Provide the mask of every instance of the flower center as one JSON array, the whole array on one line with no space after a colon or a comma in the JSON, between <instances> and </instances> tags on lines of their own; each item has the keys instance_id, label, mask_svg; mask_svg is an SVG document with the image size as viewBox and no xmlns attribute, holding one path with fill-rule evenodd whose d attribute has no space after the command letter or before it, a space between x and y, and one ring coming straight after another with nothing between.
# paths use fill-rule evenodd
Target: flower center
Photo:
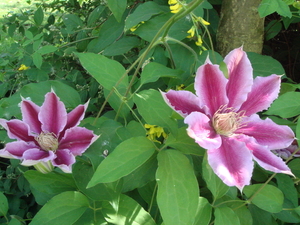
<instances>
[{"instance_id":1,"label":"flower center","mask_svg":"<svg viewBox=\"0 0 300 225\"><path fill-rule=\"evenodd\" d=\"M217 133L221 135L228 136L229 136L233 135L236 130L241 127L242 123L243 117L244 112L234 112L232 108L227 108L223 106L215 113L212 120L213 126L216 132Z\"/></svg>"},{"instance_id":2,"label":"flower center","mask_svg":"<svg viewBox=\"0 0 300 225\"><path fill-rule=\"evenodd\" d=\"M41 132L40 135L35 138L35 139L43 150L48 151L56 151L58 147L58 141L56 135L52 133L46 132Z\"/></svg>"}]
</instances>

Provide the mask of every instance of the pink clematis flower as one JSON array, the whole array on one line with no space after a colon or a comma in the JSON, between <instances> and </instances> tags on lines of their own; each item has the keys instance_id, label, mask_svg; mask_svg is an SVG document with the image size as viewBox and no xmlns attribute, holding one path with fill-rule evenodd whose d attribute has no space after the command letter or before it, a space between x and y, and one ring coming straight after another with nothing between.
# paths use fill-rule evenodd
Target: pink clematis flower
<instances>
[{"instance_id":1,"label":"pink clematis flower","mask_svg":"<svg viewBox=\"0 0 300 225\"><path fill-rule=\"evenodd\" d=\"M0 124L7 130L9 138L18 140L13 142L7 143L4 149L0 150L0 157L13 158L22 160L22 165L29 166L33 166L41 172L46 173L52 171L54 166L58 167L65 172L71 172L72 166L75 162L75 156L80 155L98 138L93 132L85 128L77 126L83 118L87 105L79 105L68 114L63 103L59 99L54 92L50 92L45 95L45 101L41 107L29 100L23 99L21 103L21 109L23 120L13 119L9 121L4 119L0 119Z\"/></svg>"},{"instance_id":2,"label":"pink clematis flower","mask_svg":"<svg viewBox=\"0 0 300 225\"><path fill-rule=\"evenodd\" d=\"M224 61L227 65L229 78L227 79L220 70L218 65L214 65L207 59L206 63L198 68L194 86L197 95L187 91L177 91L171 90L166 93L162 93L164 99L169 106L184 117L184 121L188 126L187 131L189 136L195 139L196 143L207 150L208 157L208 161L214 172L229 186L235 186L241 190L245 185L249 186L254 166L253 159L262 167L267 170L277 173L283 173L293 175L282 159L273 154L271 150L285 148L289 146L295 138L291 129L287 126L282 126L278 125L269 119L261 120L256 113L263 110L267 109L270 105L278 96L281 79L279 75L272 75L268 77L256 77L253 81L252 68L251 63L241 47L232 51L225 57Z\"/></svg>"}]
</instances>

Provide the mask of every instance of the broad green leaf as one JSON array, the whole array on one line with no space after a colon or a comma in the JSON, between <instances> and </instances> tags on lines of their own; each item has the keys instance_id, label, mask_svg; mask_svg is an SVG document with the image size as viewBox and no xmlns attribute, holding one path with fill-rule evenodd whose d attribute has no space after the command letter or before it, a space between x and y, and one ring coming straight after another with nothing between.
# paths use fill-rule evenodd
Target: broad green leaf
<instances>
[{"instance_id":1,"label":"broad green leaf","mask_svg":"<svg viewBox=\"0 0 300 225\"><path fill-rule=\"evenodd\" d=\"M85 163L79 161L74 165L72 173L76 184L79 190L88 197L93 200L96 201L106 200L109 201L116 198L119 194L120 193L116 192L113 188L110 187L113 185L109 184L109 185L105 183L100 183L90 188L86 188L88 183L91 179L94 173L92 166Z\"/></svg>"},{"instance_id":2,"label":"broad green leaf","mask_svg":"<svg viewBox=\"0 0 300 225\"><path fill-rule=\"evenodd\" d=\"M102 162L98 167L91 180L88 185L88 187L92 187L99 183L106 183L116 181L122 177L127 175L139 167L149 159L153 154L155 150L153 143L145 137L134 137L129 139L128 139L123 142L116 147L112 153L108 155L106 159L102 161Z\"/></svg>"},{"instance_id":3,"label":"broad green leaf","mask_svg":"<svg viewBox=\"0 0 300 225\"><path fill-rule=\"evenodd\" d=\"M42 8L40 7L39 7L34 14L34 21L37 26L40 26L42 24L44 17L44 13Z\"/></svg>"},{"instance_id":4,"label":"broad green leaf","mask_svg":"<svg viewBox=\"0 0 300 225\"><path fill-rule=\"evenodd\" d=\"M222 197L223 196L228 192L229 188L226 184L224 184L222 180L216 175L208 163L207 157L207 153L203 159L202 166L203 177L206 183L209 190L210 190L214 197L214 201L215 200Z\"/></svg>"},{"instance_id":5,"label":"broad green leaf","mask_svg":"<svg viewBox=\"0 0 300 225\"><path fill-rule=\"evenodd\" d=\"M283 193L286 199L287 199L291 202L293 206L291 207L297 207L298 205L298 194L293 181L290 176L289 176L285 174L277 174L275 178L276 178L278 186L278 187Z\"/></svg>"},{"instance_id":6,"label":"broad green leaf","mask_svg":"<svg viewBox=\"0 0 300 225\"><path fill-rule=\"evenodd\" d=\"M124 31L124 23L123 19L120 23L116 21L115 17L111 16L101 25L98 38L95 39L90 42L88 46L88 51L91 52L98 53L117 40L118 40Z\"/></svg>"},{"instance_id":7,"label":"broad green leaf","mask_svg":"<svg viewBox=\"0 0 300 225\"><path fill-rule=\"evenodd\" d=\"M117 0L119 1L113 0L107 0L107 4L109 8L112 12L117 21L120 22L122 18L122 17L127 5L127 0Z\"/></svg>"},{"instance_id":8,"label":"broad green leaf","mask_svg":"<svg viewBox=\"0 0 300 225\"><path fill-rule=\"evenodd\" d=\"M101 211L102 210L95 210L91 208L88 208L81 216L73 225L109 225L108 221L107 223L106 221ZM96 220L96 224L95 222Z\"/></svg>"},{"instance_id":9,"label":"broad green leaf","mask_svg":"<svg viewBox=\"0 0 300 225\"><path fill-rule=\"evenodd\" d=\"M122 55L122 54L126 53L133 48L138 46L140 43L140 39L139 39L136 37L130 37L124 36L124 37L118 40L117 41L106 48L104 49L103 54L103 55L110 56Z\"/></svg>"},{"instance_id":10,"label":"broad green leaf","mask_svg":"<svg viewBox=\"0 0 300 225\"><path fill-rule=\"evenodd\" d=\"M122 194L120 197L119 203L118 210L115 210L113 206L108 202L103 202L102 208L101 211L104 215L107 221L112 224L119 225L156 225L156 224L153 219L148 212L143 209L144 208L131 198L127 196Z\"/></svg>"},{"instance_id":11,"label":"broad green leaf","mask_svg":"<svg viewBox=\"0 0 300 225\"><path fill-rule=\"evenodd\" d=\"M291 18L292 16L292 14L287 3L286 3L282 0L262 0L262 1L259 6L258 10L260 17L265 17L275 12L276 12L282 16Z\"/></svg>"},{"instance_id":12,"label":"broad green leaf","mask_svg":"<svg viewBox=\"0 0 300 225\"><path fill-rule=\"evenodd\" d=\"M283 194L279 189L274 186L267 184L263 189L259 190L262 186L264 184L253 184L255 185L251 185L244 187L243 191L247 197L248 198L249 198L255 194L255 196L252 200L251 203L255 204L258 207L268 212L275 213L281 212L284 198Z\"/></svg>"},{"instance_id":13,"label":"broad green leaf","mask_svg":"<svg viewBox=\"0 0 300 225\"><path fill-rule=\"evenodd\" d=\"M249 204L248 207L248 208L251 213L253 220L253 225L267 225L265 224L272 225L278 225L278 224L275 220L273 214L265 211L259 208L253 204Z\"/></svg>"},{"instance_id":14,"label":"broad green leaf","mask_svg":"<svg viewBox=\"0 0 300 225\"><path fill-rule=\"evenodd\" d=\"M100 18L102 13L105 9L106 7L103 5L101 5L97 7L89 14L87 21L87 26L89 27L93 27L95 26L95 22Z\"/></svg>"},{"instance_id":15,"label":"broad green leaf","mask_svg":"<svg viewBox=\"0 0 300 225\"><path fill-rule=\"evenodd\" d=\"M290 118L296 116L298 116L300 113L300 100L299 102L300 97L300 93L298 92L288 92L280 96L275 100L271 106L265 113L265 114L270 115L277 115L283 118Z\"/></svg>"},{"instance_id":16,"label":"broad green leaf","mask_svg":"<svg viewBox=\"0 0 300 225\"><path fill-rule=\"evenodd\" d=\"M170 9L167 7L163 7L152 1L148 2L145 2L141 4L136 8L134 12L127 17L125 23L125 29L127 30L133 27L143 21L147 21L153 16L159 14L163 12L166 12Z\"/></svg>"},{"instance_id":17,"label":"broad green leaf","mask_svg":"<svg viewBox=\"0 0 300 225\"><path fill-rule=\"evenodd\" d=\"M232 209L228 207L219 207L221 208L216 208L214 213L215 219L214 225L222 225L226 224L235 225L239 225L241 224L238 217Z\"/></svg>"},{"instance_id":18,"label":"broad green leaf","mask_svg":"<svg viewBox=\"0 0 300 225\"><path fill-rule=\"evenodd\" d=\"M239 200L236 200L232 201L228 200L228 203L225 205L235 210L234 211L234 212L238 217L241 225L254 225L251 213L248 208L249 207L244 205L244 201L240 200L238 203ZM236 193L234 197L235 199L236 197Z\"/></svg>"},{"instance_id":19,"label":"broad green leaf","mask_svg":"<svg viewBox=\"0 0 300 225\"><path fill-rule=\"evenodd\" d=\"M282 23L276 20L272 20L265 28L266 31L265 36L265 40L267 41L273 38L281 31L282 27Z\"/></svg>"},{"instance_id":20,"label":"broad green leaf","mask_svg":"<svg viewBox=\"0 0 300 225\"><path fill-rule=\"evenodd\" d=\"M5 216L7 214L8 210L8 202L6 197L1 191L0 193L0 216Z\"/></svg>"},{"instance_id":21,"label":"broad green leaf","mask_svg":"<svg viewBox=\"0 0 300 225\"><path fill-rule=\"evenodd\" d=\"M9 221L8 225L25 225L17 219L15 218L13 218Z\"/></svg>"},{"instance_id":22,"label":"broad green leaf","mask_svg":"<svg viewBox=\"0 0 300 225\"><path fill-rule=\"evenodd\" d=\"M47 45L45 46L44 46L37 50L38 53L42 55L55 52L57 49L58 48L52 45Z\"/></svg>"},{"instance_id":23,"label":"broad green leaf","mask_svg":"<svg viewBox=\"0 0 300 225\"><path fill-rule=\"evenodd\" d=\"M71 175L69 174L62 173L58 173L50 172L52 173L43 174L37 171L33 170L29 170L24 173L25 178L27 179L30 184L35 190L36 197L41 197L38 195L43 195L43 194L48 196L48 199L53 196L66 191L74 191L77 189L74 181Z\"/></svg>"},{"instance_id":24,"label":"broad green leaf","mask_svg":"<svg viewBox=\"0 0 300 225\"><path fill-rule=\"evenodd\" d=\"M83 26L83 22L77 15L73 14L68 14L63 16L63 22L65 25L67 29L68 33L73 33L74 30L78 30Z\"/></svg>"},{"instance_id":25,"label":"broad green leaf","mask_svg":"<svg viewBox=\"0 0 300 225\"><path fill-rule=\"evenodd\" d=\"M145 66L141 74L141 84L143 84L157 81L160 77L179 78L183 72L184 71L171 69L161 64L155 62L151 62Z\"/></svg>"},{"instance_id":26,"label":"broad green leaf","mask_svg":"<svg viewBox=\"0 0 300 225\"><path fill-rule=\"evenodd\" d=\"M137 93L134 97L134 101L137 105L138 111L143 118L146 122L148 124L153 125L157 125L162 127L167 128L174 134L178 133L177 132L177 122L171 118L173 111L165 102L162 97L159 91L154 90L150 89L151 90L147 90Z\"/></svg>"},{"instance_id":27,"label":"broad green leaf","mask_svg":"<svg viewBox=\"0 0 300 225\"><path fill-rule=\"evenodd\" d=\"M288 223L295 224L300 222L300 215L296 212L298 211L297 208L295 208L294 204L289 200L285 198L284 200L283 209L283 210L278 213L274 214L275 218L277 218L282 221ZM299 198L294 199L297 201L298 199Z\"/></svg>"},{"instance_id":28,"label":"broad green leaf","mask_svg":"<svg viewBox=\"0 0 300 225\"><path fill-rule=\"evenodd\" d=\"M43 59L40 53L36 52L32 54L33 63L34 63L36 67L40 69L42 65Z\"/></svg>"},{"instance_id":29,"label":"broad green leaf","mask_svg":"<svg viewBox=\"0 0 300 225\"><path fill-rule=\"evenodd\" d=\"M297 159L294 159L288 163L289 168L291 169L293 174L298 178L300 178L300 166L299 168L300 162L300 158L295 158ZM297 138L299 138L298 135Z\"/></svg>"},{"instance_id":30,"label":"broad green leaf","mask_svg":"<svg viewBox=\"0 0 300 225\"><path fill-rule=\"evenodd\" d=\"M173 224L188 225L193 224L197 210L199 201L199 189L197 180L190 162L186 156L180 152L175 150L165 150L158 153L158 169L156 174L156 178L158 185L157 198L157 202L165 225L175 225Z\"/></svg>"},{"instance_id":31,"label":"broad green leaf","mask_svg":"<svg viewBox=\"0 0 300 225\"><path fill-rule=\"evenodd\" d=\"M247 55L248 57L251 62L253 69L253 73L254 77L258 76L262 76L264 77L269 76L272 74L282 75L285 74L285 71L280 62L279 62L275 59L269 56L262 55L252 52L247 52Z\"/></svg>"},{"instance_id":32,"label":"broad green leaf","mask_svg":"<svg viewBox=\"0 0 300 225\"><path fill-rule=\"evenodd\" d=\"M30 224L31 225L51 225L58 224L71 225L80 218L82 214L86 211L89 206L89 202L87 198L82 194L78 192L74 192L68 191L70 192L64 192L54 197L41 208L35 216Z\"/></svg>"},{"instance_id":33,"label":"broad green leaf","mask_svg":"<svg viewBox=\"0 0 300 225\"><path fill-rule=\"evenodd\" d=\"M83 66L98 82L100 84L105 88L109 90L110 90L116 85L126 72L124 68L119 62L109 59L106 57L98 54L90 53L77 53L76 55L78 56L80 61ZM128 77L126 74L120 83L120 87L127 87L128 81Z\"/></svg>"},{"instance_id":34,"label":"broad green leaf","mask_svg":"<svg viewBox=\"0 0 300 225\"><path fill-rule=\"evenodd\" d=\"M177 135L170 134L167 139L165 143L165 145L171 147L184 153L185 154L190 154L202 156L205 154L205 150L196 143L195 140L188 136L186 129L186 127L181 127L183 128L179 128L178 131Z\"/></svg>"},{"instance_id":35,"label":"broad green leaf","mask_svg":"<svg viewBox=\"0 0 300 225\"><path fill-rule=\"evenodd\" d=\"M211 219L212 206L210 204L207 199L203 197L199 197L199 201L196 215L195 220L193 225L208 225Z\"/></svg>"}]
</instances>

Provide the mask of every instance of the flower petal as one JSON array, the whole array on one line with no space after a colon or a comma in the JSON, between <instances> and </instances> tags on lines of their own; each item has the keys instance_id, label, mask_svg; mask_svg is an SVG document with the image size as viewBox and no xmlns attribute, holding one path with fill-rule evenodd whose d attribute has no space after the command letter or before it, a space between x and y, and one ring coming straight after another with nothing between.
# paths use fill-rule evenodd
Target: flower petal
<instances>
[{"instance_id":1,"label":"flower petal","mask_svg":"<svg viewBox=\"0 0 300 225\"><path fill-rule=\"evenodd\" d=\"M192 112L196 111L201 112L203 111L200 106L200 103L198 97L192 93L191 92L182 90L183 91L177 91L171 90L166 93L165 92L161 92L162 95L166 103L174 110L182 116L185 117Z\"/></svg>"},{"instance_id":2,"label":"flower petal","mask_svg":"<svg viewBox=\"0 0 300 225\"><path fill-rule=\"evenodd\" d=\"M252 116L246 119L244 125L235 132L236 133L244 134L251 137L254 137L258 143L258 144L267 146L269 150L285 148L289 146L293 142L295 138L293 131L287 126L275 124L272 120L268 118L262 121L257 114L253 114Z\"/></svg>"},{"instance_id":3,"label":"flower petal","mask_svg":"<svg viewBox=\"0 0 300 225\"><path fill-rule=\"evenodd\" d=\"M65 127L65 129L69 129L69 128L77 126L84 117L85 112L88 106L89 101L86 104L82 105L78 105L77 107L67 114L67 123Z\"/></svg>"},{"instance_id":4,"label":"flower petal","mask_svg":"<svg viewBox=\"0 0 300 225\"><path fill-rule=\"evenodd\" d=\"M24 122L29 125L31 131L38 134L41 133L41 123L38 118L38 115L40 111L40 107L31 101L22 99L24 100L22 101L21 105L21 107L23 122Z\"/></svg>"},{"instance_id":5,"label":"flower petal","mask_svg":"<svg viewBox=\"0 0 300 225\"><path fill-rule=\"evenodd\" d=\"M276 75L270 75L272 76L264 77L256 77L253 84L252 89L248 96L247 100L243 103L240 109L241 111L244 110L246 116L249 116L260 111L267 109L271 104L278 96L278 95L280 88L281 79L280 76Z\"/></svg>"},{"instance_id":6,"label":"flower petal","mask_svg":"<svg viewBox=\"0 0 300 225\"><path fill-rule=\"evenodd\" d=\"M52 161L53 166L56 166L60 168L63 172L67 173L71 173L72 171L72 166L75 162L75 156L68 150L66 149L56 150L56 155L57 157L53 160Z\"/></svg>"},{"instance_id":7,"label":"flower petal","mask_svg":"<svg viewBox=\"0 0 300 225\"><path fill-rule=\"evenodd\" d=\"M43 104L40 109L39 118L42 124L42 129L43 131L53 133L58 136L65 126L67 122L67 113L64 105L63 102L59 101L59 99L54 92L50 92L46 94L44 103Z\"/></svg>"},{"instance_id":8,"label":"flower petal","mask_svg":"<svg viewBox=\"0 0 300 225\"><path fill-rule=\"evenodd\" d=\"M14 119L9 121L2 119L0 119L0 123L7 131L8 137L12 139L22 140L27 142L34 141L34 137L29 135L30 130L28 124L27 124L20 120Z\"/></svg>"},{"instance_id":9,"label":"flower petal","mask_svg":"<svg viewBox=\"0 0 300 225\"><path fill-rule=\"evenodd\" d=\"M208 150L208 161L210 165L214 171L226 185L231 186L235 186L241 190L242 190L245 185L249 185L251 178L254 165L252 159L252 155L250 151L246 146L245 143L239 141L234 138L222 137L222 144L220 148Z\"/></svg>"},{"instance_id":10,"label":"flower petal","mask_svg":"<svg viewBox=\"0 0 300 225\"><path fill-rule=\"evenodd\" d=\"M66 129L65 135L61 140L59 144L59 149L67 149L74 155L80 155L95 141L98 136L94 135L92 131L82 127L74 127L67 130Z\"/></svg>"},{"instance_id":11,"label":"flower petal","mask_svg":"<svg viewBox=\"0 0 300 225\"><path fill-rule=\"evenodd\" d=\"M34 149L30 149L24 152L23 157L24 160L23 160L21 164L25 166L31 166L36 164L40 162L46 162L55 158L56 157L54 153L55 152L49 151L44 151L37 148L32 148Z\"/></svg>"},{"instance_id":12,"label":"flower petal","mask_svg":"<svg viewBox=\"0 0 300 225\"><path fill-rule=\"evenodd\" d=\"M189 125L187 130L188 134L191 138L194 138L196 143L197 143L202 147L206 149L215 149L220 147L222 143L221 137L214 130L211 126L210 124L210 120L206 115L199 112L193 112L185 118L184 123L185 123Z\"/></svg>"},{"instance_id":13,"label":"flower petal","mask_svg":"<svg viewBox=\"0 0 300 225\"><path fill-rule=\"evenodd\" d=\"M14 142L7 143L5 147L0 154L1 158L2 157L8 158L4 156L6 155L8 156L10 155L14 157L12 158L22 159L23 157L24 152L25 152L30 149L37 148L37 146L32 142L16 141Z\"/></svg>"},{"instance_id":14,"label":"flower petal","mask_svg":"<svg viewBox=\"0 0 300 225\"><path fill-rule=\"evenodd\" d=\"M229 76L229 80L226 88L229 101L228 107L232 107L238 110L242 104L247 98L247 96L250 91L253 84L253 70L250 62L247 56L246 52L242 51L242 47L232 50L225 58L224 61L227 65L228 72Z\"/></svg>"},{"instance_id":15,"label":"flower petal","mask_svg":"<svg viewBox=\"0 0 300 225\"><path fill-rule=\"evenodd\" d=\"M277 173L283 173L291 175L293 175L290 169L289 168L282 159L274 154L268 149L264 146L260 145L256 142L254 138L241 135L241 137L246 144L247 146L252 152L254 160L263 168L269 171L271 171Z\"/></svg>"},{"instance_id":16,"label":"flower petal","mask_svg":"<svg viewBox=\"0 0 300 225\"><path fill-rule=\"evenodd\" d=\"M220 70L218 65L212 65L209 60L205 64L199 67L196 74L195 82L195 86L196 94L199 98L201 106L205 105L209 108L209 113L211 116L222 106L227 104L228 100L226 96L226 85L228 81Z\"/></svg>"}]
</instances>

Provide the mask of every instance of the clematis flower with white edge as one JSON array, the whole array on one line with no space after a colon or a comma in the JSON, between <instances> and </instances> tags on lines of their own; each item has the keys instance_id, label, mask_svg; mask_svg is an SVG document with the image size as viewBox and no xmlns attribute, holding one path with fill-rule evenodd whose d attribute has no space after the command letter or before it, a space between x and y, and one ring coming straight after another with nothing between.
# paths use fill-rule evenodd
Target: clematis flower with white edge
<instances>
[{"instance_id":1,"label":"clematis flower with white edge","mask_svg":"<svg viewBox=\"0 0 300 225\"><path fill-rule=\"evenodd\" d=\"M282 173L293 175L291 171L281 158L276 156L271 150L285 148L291 145L295 138L293 131L287 126L278 125L268 118L263 121L256 113L268 108L277 97L280 89L281 77L273 74L267 77L256 77L253 81L252 66L246 54L241 47L233 50L224 58L228 71L228 80L224 75L219 68L219 65L212 64L208 58L205 64L199 67L196 74L194 87L196 94L186 91L177 91L171 90L166 93L162 92L163 97L165 101L171 108L184 117L184 121L188 126L187 131L189 136L194 139L199 145L207 150L209 164L217 175L229 186L235 186L241 190L245 185L249 185L251 179L254 166L253 159L264 169L277 173Z\"/></svg>"},{"instance_id":2,"label":"clematis flower with white edge","mask_svg":"<svg viewBox=\"0 0 300 225\"><path fill-rule=\"evenodd\" d=\"M70 173L72 170L72 166L75 162L75 157L84 153L87 149L98 137L92 131L82 127L77 127L83 118L88 104L78 106L70 112L67 113L64 103L60 101L55 93L52 91L45 95L45 100L41 107L31 101L26 99L22 99L21 106L22 120L14 119L10 120L0 119L0 124L7 130L9 138L17 140L13 142L7 143L4 149L0 150L0 157L20 159L23 166L33 166L42 173L52 172L53 167L59 167L63 172Z\"/></svg>"}]
</instances>

